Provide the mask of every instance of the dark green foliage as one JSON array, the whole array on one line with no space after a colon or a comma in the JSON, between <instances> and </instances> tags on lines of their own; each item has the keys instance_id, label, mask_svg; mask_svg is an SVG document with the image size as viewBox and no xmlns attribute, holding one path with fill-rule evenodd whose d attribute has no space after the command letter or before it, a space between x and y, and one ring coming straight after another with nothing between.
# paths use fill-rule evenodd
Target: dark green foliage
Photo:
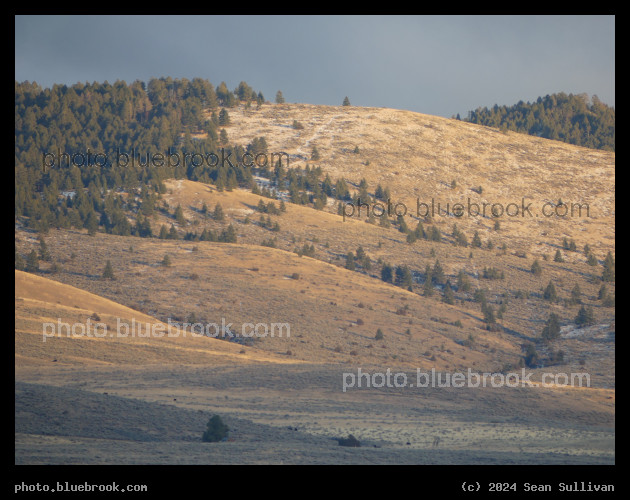
<instances>
[{"instance_id":1,"label":"dark green foliage","mask_svg":"<svg viewBox=\"0 0 630 500\"><path fill-rule=\"evenodd\" d=\"M454 239L457 246L467 247L469 243L464 233L462 232L458 229L456 224L453 225L452 235Z\"/></svg>"},{"instance_id":2,"label":"dark green foliage","mask_svg":"<svg viewBox=\"0 0 630 500\"><path fill-rule=\"evenodd\" d=\"M27 258L25 268L26 271L31 273L39 271L39 261L37 253L34 249L28 254Z\"/></svg>"},{"instance_id":3,"label":"dark green foliage","mask_svg":"<svg viewBox=\"0 0 630 500\"><path fill-rule=\"evenodd\" d=\"M39 259L47 262L51 260L51 256L50 254L47 246L44 239L41 236L39 239L40 246L39 247Z\"/></svg>"},{"instance_id":4,"label":"dark green foliage","mask_svg":"<svg viewBox=\"0 0 630 500\"><path fill-rule=\"evenodd\" d=\"M560 332L559 317L555 313L551 313L543 329L541 334L542 338L546 341L554 340L560 336Z\"/></svg>"},{"instance_id":5,"label":"dark green foliage","mask_svg":"<svg viewBox=\"0 0 630 500\"><path fill-rule=\"evenodd\" d=\"M558 297L556 289L553 283L550 281L545 289L543 293L543 297L544 299L552 302L556 302L558 299Z\"/></svg>"},{"instance_id":6,"label":"dark green foliage","mask_svg":"<svg viewBox=\"0 0 630 500\"><path fill-rule=\"evenodd\" d=\"M352 252L348 252L347 256L346 254L346 259L345 268L354 271L355 269L355 258L353 253Z\"/></svg>"},{"instance_id":7,"label":"dark green foliage","mask_svg":"<svg viewBox=\"0 0 630 500\"><path fill-rule=\"evenodd\" d=\"M273 248L277 248L277 239L275 238L271 238L267 240L263 240L261 243L261 247L262 246Z\"/></svg>"},{"instance_id":8,"label":"dark green foliage","mask_svg":"<svg viewBox=\"0 0 630 500\"><path fill-rule=\"evenodd\" d=\"M486 300L486 293L484 289L483 289L477 288L479 289L476 289L473 295L473 299L475 302L483 304Z\"/></svg>"},{"instance_id":9,"label":"dark green foliage","mask_svg":"<svg viewBox=\"0 0 630 500\"><path fill-rule=\"evenodd\" d=\"M115 278L112 266L110 260L107 260L106 263L104 270L102 274L103 279L107 279L114 280Z\"/></svg>"},{"instance_id":10,"label":"dark green foliage","mask_svg":"<svg viewBox=\"0 0 630 500\"><path fill-rule=\"evenodd\" d=\"M578 327L593 325L595 323L594 314L593 310L591 306L586 306L582 305L575 318L574 321Z\"/></svg>"},{"instance_id":11,"label":"dark green foliage","mask_svg":"<svg viewBox=\"0 0 630 500\"><path fill-rule=\"evenodd\" d=\"M24 260L20 254L16 251L15 254L15 269L17 270L24 271L26 266Z\"/></svg>"},{"instance_id":12,"label":"dark green foliage","mask_svg":"<svg viewBox=\"0 0 630 500\"><path fill-rule=\"evenodd\" d=\"M607 282L615 282L615 262L610 251L609 251L605 259L603 264L604 270L603 269L601 280Z\"/></svg>"},{"instance_id":13,"label":"dark green foliage","mask_svg":"<svg viewBox=\"0 0 630 500\"><path fill-rule=\"evenodd\" d=\"M346 96L343 101L342 105L345 106L350 106L350 102L348 97Z\"/></svg>"},{"instance_id":14,"label":"dark green foliage","mask_svg":"<svg viewBox=\"0 0 630 500\"><path fill-rule=\"evenodd\" d=\"M296 251L296 252L299 256L303 256L304 255L310 257L314 257L315 253L315 248L313 244L309 245L308 243L304 243L303 248Z\"/></svg>"},{"instance_id":15,"label":"dark green foliage","mask_svg":"<svg viewBox=\"0 0 630 500\"><path fill-rule=\"evenodd\" d=\"M360 447L361 445L359 441L351 434L346 438L338 438L338 443L340 446L351 447Z\"/></svg>"},{"instance_id":16,"label":"dark green foliage","mask_svg":"<svg viewBox=\"0 0 630 500\"><path fill-rule=\"evenodd\" d=\"M171 265L171 260L169 255L167 254L165 254L162 261L161 262L162 265L166 267L170 267Z\"/></svg>"},{"instance_id":17,"label":"dark green foliage","mask_svg":"<svg viewBox=\"0 0 630 500\"><path fill-rule=\"evenodd\" d=\"M494 280L499 279L504 279L504 275L503 271L500 271L493 267L488 268L484 267L482 276L486 279Z\"/></svg>"},{"instance_id":18,"label":"dark green foliage","mask_svg":"<svg viewBox=\"0 0 630 500\"><path fill-rule=\"evenodd\" d=\"M542 267L537 259L535 259L531 267L531 272L536 276L540 276L542 273Z\"/></svg>"},{"instance_id":19,"label":"dark green foliage","mask_svg":"<svg viewBox=\"0 0 630 500\"><path fill-rule=\"evenodd\" d=\"M558 140L585 147L615 151L615 109L604 104L595 95L590 99L584 94L577 95L561 93L539 97L536 102L528 103L521 102L510 107L496 105L491 108L483 107L469 113L465 121L498 128L503 127L507 129L549 139Z\"/></svg>"},{"instance_id":20,"label":"dark green foliage","mask_svg":"<svg viewBox=\"0 0 630 500\"><path fill-rule=\"evenodd\" d=\"M397 266L395 272L395 284L404 288L407 289L412 286L413 283L411 271L409 270L408 266L404 265L405 266Z\"/></svg>"},{"instance_id":21,"label":"dark green foliage","mask_svg":"<svg viewBox=\"0 0 630 500\"><path fill-rule=\"evenodd\" d=\"M524 358L525 363L528 367L533 368L537 367L539 363L539 356L536 350L534 344L528 344Z\"/></svg>"},{"instance_id":22,"label":"dark green foliage","mask_svg":"<svg viewBox=\"0 0 630 500\"><path fill-rule=\"evenodd\" d=\"M320 159L320 155L318 150L316 146L313 146L311 156L311 160L316 161Z\"/></svg>"},{"instance_id":23,"label":"dark green foliage","mask_svg":"<svg viewBox=\"0 0 630 500\"><path fill-rule=\"evenodd\" d=\"M178 224L183 226L184 224L185 226L185 220L183 212L183 210L180 204L178 204L176 208L174 213L174 217Z\"/></svg>"},{"instance_id":24,"label":"dark green foliage","mask_svg":"<svg viewBox=\"0 0 630 500\"><path fill-rule=\"evenodd\" d=\"M275 101L278 104L284 104L285 102L285 100L281 91L279 89L276 94Z\"/></svg>"},{"instance_id":25,"label":"dark green foliage","mask_svg":"<svg viewBox=\"0 0 630 500\"><path fill-rule=\"evenodd\" d=\"M231 123L231 119L227 110L228 109L222 108L220 112L219 111L218 121L220 126L226 126L230 124Z\"/></svg>"},{"instance_id":26,"label":"dark green foliage","mask_svg":"<svg viewBox=\"0 0 630 500\"><path fill-rule=\"evenodd\" d=\"M384 335L381 329L379 328L378 328L375 336L375 340L382 340L384 337Z\"/></svg>"},{"instance_id":27,"label":"dark green foliage","mask_svg":"<svg viewBox=\"0 0 630 500\"><path fill-rule=\"evenodd\" d=\"M442 267L439 262L439 260L436 260L436 261L433 268L431 272L433 283L438 284L444 284L445 282L445 275Z\"/></svg>"},{"instance_id":28,"label":"dark green foliage","mask_svg":"<svg viewBox=\"0 0 630 500\"><path fill-rule=\"evenodd\" d=\"M558 248L554 257L554 261L556 262L560 262L560 263L564 262L564 258L563 258L562 254Z\"/></svg>"},{"instance_id":29,"label":"dark green foliage","mask_svg":"<svg viewBox=\"0 0 630 500\"><path fill-rule=\"evenodd\" d=\"M471 287L471 285L470 281L468 277L464 272L462 269L458 274L457 288L461 291L466 292L470 291Z\"/></svg>"},{"instance_id":30,"label":"dark green foliage","mask_svg":"<svg viewBox=\"0 0 630 500\"><path fill-rule=\"evenodd\" d=\"M231 223L227 228L222 231L218 238L218 242L233 243L237 243L237 235L235 229Z\"/></svg>"},{"instance_id":31,"label":"dark green foliage","mask_svg":"<svg viewBox=\"0 0 630 500\"><path fill-rule=\"evenodd\" d=\"M475 231L472 242L472 244L471 244L473 248L481 248L482 244L481 238L480 237L477 231Z\"/></svg>"},{"instance_id":32,"label":"dark green foliage","mask_svg":"<svg viewBox=\"0 0 630 500\"><path fill-rule=\"evenodd\" d=\"M394 276L394 269L391 265L384 263L381 270L381 277L382 281L387 282L393 282Z\"/></svg>"},{"instance_id":33,"label":"dark green foliage","mask_svg":"<svg viewBox=\"0 0 630 500\"><path fill-rule=\"evenodd\" d=\"M299 130L304 129L304 127L301 123L296 120L294 120L292 126L295 129Z\"/></svg>"},{"instance_id":34,"label":"dark green foliage","mask_svg":"<svg viewBox=\"0 0 630 500\"><path fill-rule=\"evenodd\" d=\"M441 241L441 233L438 228L434 225L431 230L430 236L430 240L432 241L439 242Z\"/></svg>"},{"instance_id":35,"label":"dark green foliage","mask_svg":"<svg viewBox=\"0 0 630 500\"><path fill-rule=\"evenodd\" d=\"M482 312L484 316L484 321L487 325L491 325L495 323L496 323L496 317L494 311L494 309L492 305L488 305L485 301L482 304Z\"/></svg>"},{"instance_id":36,"label":"dark green foliage","mask_svg":"<svg viewBox=\"0 0 630 500\"><path fill-rule=\"evenodd\" d=\"M455 297L449 281L447 281L444 290L443 300L445 303L453 305L455 302Z\"/></svg>"},{"instance_id":37,"label":"dark green foliage","mask_svg":"<svg viewBox=\"0 0 630 500\"><path fill-rule=\"evenodd\" d=\"M213 219L217 221L222 221L225 219L224 212L221 205L218 202L215 206L213 214Z\"/></svg>"},{"instance_id":38,"label":"dark green foliage","mask_svg":"<svg viewBox=\"0 0 630 500\"><path fill-rule=\"evenodd\" d=\"M577 282L571 292L571 296L570 301L571 304L579 304L582 302L581 295L581 290L578 283Z\"/></svg>"},{"instance_id":39,"label":"dark green foliage","mask_svg":"<svg viewBox=\"0 0 630 500\"><path fill-rule=\"evenodd\" d=\"M228 426L222 421L221 417L217 415L213 415L208 422L206 431L202 434L202 441L207 442L218 442L223 440L228 437L229 430Z\"/></svg>"}]
</instances>

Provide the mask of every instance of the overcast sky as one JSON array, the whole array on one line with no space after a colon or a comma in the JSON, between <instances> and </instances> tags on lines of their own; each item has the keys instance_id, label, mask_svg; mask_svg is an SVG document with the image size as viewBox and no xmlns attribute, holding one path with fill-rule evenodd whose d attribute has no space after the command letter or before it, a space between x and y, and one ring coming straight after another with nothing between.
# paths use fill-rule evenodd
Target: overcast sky
<instances>
[{"instance_id":1,"label":"overcast sky","mask_svg":"<svg viewBox=\"0 0 630 500\"><path fill-rule=\"evenodd\" d=\"M278 89L282 91L287 102L340 105L346 95L353 105L398 108L447 117L483 106L509 105L558 92L596 94L604 103L615 106L615 16L17 16L15 20L15 80L31 80L48 87L55 83L134 81L164 76L209 79L215 87L223 80L232 90L243 80L272 102Z\"/></svg>"}]
</instances>

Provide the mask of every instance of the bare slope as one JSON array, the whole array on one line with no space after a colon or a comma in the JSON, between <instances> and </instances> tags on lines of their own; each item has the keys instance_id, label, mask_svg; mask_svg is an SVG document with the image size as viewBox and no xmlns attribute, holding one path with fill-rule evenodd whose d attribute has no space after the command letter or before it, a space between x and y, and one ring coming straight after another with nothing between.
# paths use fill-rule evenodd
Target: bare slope
<instances>
[{"instance_id":1,"label":"bare slope","mask_svg":"<svg viewBox=\"0 0 630 500\"><path fill-rule=\"evenodd\" d=\"M89 292L42 277L15 270L15 354L16 368L31 365L55 363L75 365L88 364L132 364L136 365L163 363L196 364L246 363L251 361L291 362L268 353L261 353L251 349L244 351L237 345L212 338L200 338L173 327L168 334L168 326L150 316ZM163 327L153 329L153 324Z\"/></svg>"},{"instance_id":2,"label":"bare slope","mask_svg":"<svg viewBox=\"0 0 630 500\"><path fill-rule=\"evenodd\" d=\"M501 217L502 231L500 242L508 241L508 247L539 254L549 252L549 245L558 245L563 237L574 238L581 245L589 243L600 259L614 246L614 216L615 154L511 132L504 133L488 127L407 111L379 108L318 106L302 104L264 105L260 110L237 108L229 110L234 125L225 127L233 144L248 144L253 138L265 136L270 152L285 151L291 155L291 166L320 165L334 180L343 177L356 185L365 177L372 194L378 183L390 187L393 203L404 202L415 214L418 200L443 207L448 203L487 203L489 215L491 204L517 204L527 216ZM578 216L577 205L573 217L546 217L542 215L543 203L556 203L560 200L568 204L589 204L590 217ZM484 240L490 236L494 221L488 218L465 216L458 224L465 229L478 230ZM313 145L317 147L321 159L316 162L310 160ZM438 224L452 225L453 218L437 217ZM522 209L524 199L525 205L531 202L531 217ZM305 127L298 131L291 126L295 119ZM482 194L472 191L481 186Z\"/></svg>"}]
</instances>

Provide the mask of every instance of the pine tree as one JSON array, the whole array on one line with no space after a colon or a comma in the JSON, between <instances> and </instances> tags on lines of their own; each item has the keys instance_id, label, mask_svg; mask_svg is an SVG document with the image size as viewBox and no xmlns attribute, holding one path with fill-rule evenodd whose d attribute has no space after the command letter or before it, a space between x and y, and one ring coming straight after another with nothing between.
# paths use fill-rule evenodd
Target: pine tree
<instances>
[{"instance_id":1,"label":"pine tree","mask_svg":"<svg viewBox=\"0 0 630 500\"><path fill-rule=\"evenodd\" d=\"M318 151L316 146L313 146L312 150L311 159L311 160L316 161L320 159L320 156L319 151Z\"/></svg>"},{"instance_id":2,"label":"pine tree","mask_svg":"<svg viewBox=\"0 0 630 500\"><path fill-rule=\"evenodd\" d=\"M37 253L34 249L28 254L25 269L26 271L31 273L39 271L39 261Z\"/></svg>"},{"instance_id":3,"label":"pine tree","mask_svg":"<svg viewBox=\"0 0 630 500\"><path fill-rule=\"evenodd\" d=\"M577 304L581 303L581 290L578 283L577 282L571 292L571 298L570 300L572 304Z\"/></svg>"},{"instance_id":4,"label":"pine tree","mask_svg":"<svg viewBox=\"0 0 630 500\"><path fill-rule=\"evenodd\" d=\"M213 216L214 220L218 221L222 221L225 219L223 210L221 205L217 202L214 209Z\"/></svg>"},{"instance_id":5,"label":"pine tree","mask_svg":"<svg viewBox=\"0 0 630 500\"><path fill-rule=\"evenodd\" d=\"M158 238L161 239L167 239L168 237L168 230L167 230L165 225L163 223L162 226L161 226Z\"/></svg>"},{"instance_id":6,"label":"pine tree","mask_svg":"<svg viewBox=\"0 0 630 500\"><path fill-rule=\"evenodd\" d=\"M531 272L536 276L540 276L542 273L542 267L537 259L535 259L531 267Z\"/></svg>"},{"instance_id":7,"label":"pine tree","mask_svg":"<svg viewBox=\"0 0 630 500\"><path fill-rule=\"evenodd\" d=\"M228 111L224 108L223 107L219 113L218 122L219 126L225 126L230 125L231 121Z\"/></svg>"},{"instance_id":8,"label":"pine tree","mask_svg":"<svg viewBox=\"0 0 630 500\"><path fill-rule=\"evenodd\" d=\"M549 317L543 330L541 336L545 341L549 341L559 337L560 335L560 330L559 319L557 315L552 312Z\"/></svg>"},{"instance_id":9,"label":"pine tree","mask_svg":"<svg viewBox=\"0 0 630 500\"><path fill-rule=\"evenodd\" d=\"M219 415L213 415L208 422L206 431L202 434L202 442L218 442L223 440L228 437L229 432L229 428L222 420Z\"/></svg>"},{"instance_id":10,"label":"pine tree","mask_svg":"<svg viewBox=\"0 0 630 500\"><path fill-rule=\"evenodd\" d=\"M480 237L478 233L478 231L475 231L472 242L472 247L475 248L481 248L482 244L481 238Z\"/></svg>"},{"instance_id":11,"label":"pine tree","mask_svg":"<svg viewBox=\"0 0 630 500\"><path fill-rule=\"evenodd\" d=\"M354 271L355 269L355 258L353 253L352 252L348 252L346 256L346 261L345 268Z\"/></svg>"},{"instance_id":12,"label":"pine tree","mask_svg":"<svg viewBox=\"0 0 630 500\"><path fill-rule=\"evenodd\" d=\"M445 303L453 305L455 302L455 296L450 284L450 281L447 281L447 282L444 289L444 293L443 300Z\"/></svg>"},{"instance_id":13,"label":"pine tree","mask_svg":"<svg viewBox=\"0 0 630 500\"><path fill-rule=\"evenodd\" d=\"M381 277L382 281L387 282L393 282L394 276L394 271L392 266L388 264L384 263L381 270Z\"/></svg>"},{"instance_id":14,"label":"pine tree","mask_svg":"<svg viewBox=\"0 0 630 500\"><path fill-rule=\"evenodd\" d=\"M285 102L285 100L281 91L279 89L276 94L275 101L278 104L284 104Z\"/></svg>"},{"instance_id":15,"label":"pine tree","mask_svg":"<svg viewBox=\"0 0 630 500\"><path fill-rule=\"evenodd\" d=\"M433 268L431 273L433 281L436 284L443 284L445 280L445 275L442 267L439 262L440 261L436 259L436 261Z\"/></svg>"},{"instance_id":16,"label":"pine tree","mask_svg":"<svg viewBox=\"0 0 630 500\"><path fill-rule=\"evenodd\" d=\"M343 101L343 106L350 106L350 102L348 97L346 96Z\"/></svg>"},{"instance_id":17,"label":"pine tree","mask_svg":"<svg viewBox=\"0 0 630 500\"><path fill-rule=\"evenodd\" d=\"M39 259L40 259L47 262L51 260L51 256L50 254L47 246L44 239L40 236L39 243L40 241L39 254Z\"/></svg>"},{"instance_id":18,"label":"pine tree","mask_svg":"<svg viewBox=\"0 0 630 500\"><path fill-rule=\"evenodd\" d=\"M431 233L431 241L440 242L441 240L441 234L438 228L434 225L432 228Z\"/></svg>"},{"instance_id":19,"label":"pine tree","mask_svg":"<svg viewBox=\"0 0 630 500\"><path fill-rule=\"evenodd\" d=\"M381 329L379 328L378 328L375 336L375 340L383 340L384 336L384 335Z\"/></svg>"},{"instance_id":20,"label":"pine tree","mask_svg":"<svg viewBox=\"0 0 630 500\"><path fill-rule=\"evenodd\" d=\"M604 270L603 270L601 279L605 282L615 282L615 262L610 251L609 251L604 261L603 266Z\"/></svg>"},{"instance_id":21,"label":"pine tree","mask_svg":"<svg viewBox=\"0 0 630 500\"><path fill-rule=\"evenodd\" d=\"M588 326L594 324L595 322L593 310L591 306L585 307L583 304L575 318L575 322L577 326Z\"/></svg>"},{"instance_id":22,"label":"pine tree","mask_svg":"<svg viewBox=\"0 0 630 500\"><path fill-rule=\"evenodd\" d=\"M550 281L546 288L545 289L543 294L543 298L552 302L556 302L558 300L558 296L554 284Z\"/></svg>"},{"instance_id":23,"label":"pine tree","mask_svg":"<svg viewBox=\"0 0 630 500\"><path fill-rule=\"evenodd\" d=\"M107 260L106 263L102 276L105 280L106 279L114 280L115 278L110 260Z\"/></svg>"},{"instance_id":24,"label":"pine tree","mask_svg":"<svg viewBox=\"0 0 630 500\"><path fill-rule=\"evenodd\" d=\"M22 271L24 270L26 266L24 260L20 254L16 251L15 254L15 269L18 270Z\"/></svg>"},{"instance_id":25,"label":"pine tree","mask_svg":"<svg viewBox=\"0 0 630 500\"><path fill-rule=\"evenodd\" d=\"M183 212L183 210L180 204L178 204L175 211L174 216L178 224L182 226L185 225L185 220Z\"/></svg>"},{"instance_id":26,"label":"pine tree","mask_svg":"<svg viewBox=\"0 0 630 500\"><path fill-rule=\"evenodd\" d=\"M166 267L170 267L171 265L171 260L169 255L167 254L165 254L162 261L161 262L162 265Z\"/></svg>"},{"instance_id":27,"label":"pine tree","mask_svg":"<svg viewBox=\"0 0 630 500\"><path fill-rule=\"evenodd\" d=\"M556 262L560 262L560 263L564 262L563 256L562 255L560 251L560 249L558 249L554 257L554 261Z\"/></svg>"}]
</instances>

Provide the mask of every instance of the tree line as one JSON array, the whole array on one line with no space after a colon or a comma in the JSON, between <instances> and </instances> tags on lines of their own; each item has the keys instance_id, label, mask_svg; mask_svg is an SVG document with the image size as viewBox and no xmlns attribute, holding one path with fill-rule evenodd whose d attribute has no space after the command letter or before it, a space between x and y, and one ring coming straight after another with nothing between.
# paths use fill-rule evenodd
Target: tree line
<instances>
[{"instance_id":1,"label":"tree line","mask_svg":"<svg viewBox=\"0 0 630 500\"><path fill-rule=\"evenodd\" d=\"M584 147L615 151L615 109L601 102L595 94L590 99L587 94L572 95L562 92L539 98L533 103L520 101L512 106L480 107L473 111L469 111L464 121L565 142Z\"/></svg>"}]
</instances>

